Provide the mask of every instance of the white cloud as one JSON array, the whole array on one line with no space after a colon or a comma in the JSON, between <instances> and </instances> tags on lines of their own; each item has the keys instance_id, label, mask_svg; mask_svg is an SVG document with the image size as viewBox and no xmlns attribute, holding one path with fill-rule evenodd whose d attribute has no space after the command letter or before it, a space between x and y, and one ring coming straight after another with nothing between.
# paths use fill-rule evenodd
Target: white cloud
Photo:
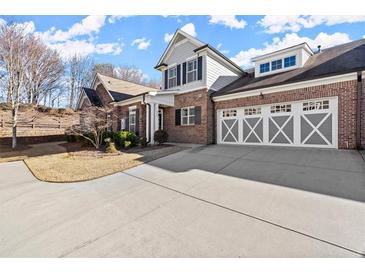
<instances>
[{"instance_id":1,"label":"white cloud","mask_svg":"<svg viewBox=\"0 0 365 274\"><path fill-rule=\"evenodd\" d=\"M4 19L0 18L0 26L7 23Z\"/></svg>"},{"instance_id":2,"label":"white cloud","mask_svg":"<svg viewBox=\"0 0 365 274\"><path fill-rule=\"evenodd\" d=\"M83 40L75 40L77 41L67 40L69 41L52 44L49 44L50 47L58 51L64 59L66 59L76 54L82 56L86 56L92 54L108 54L117 55L121 53L123 48L123 44L113 43L105 43L95 44L89 41Z\"/></svg>"},{"instance_id":3,"label":"white cloud","mask_svg":"<svg viewBox=\"0 0 365 274\"><path fill-rule=\"evenodd\" d=\"M143 37L144 38L139 38L134 40L131 44L131 46L137 45L137 47L139 50L143 50L147 49L150 45L151 44L151 40L147 40L147 39Z\"/></svg>"},{"instance_id":4,"label":"white cloud","mask_svg":"<svg viewBox=\"0 0 365 274\"><path fill-rule=\"evenodd\" d=\"M27 21L29 22L17 23L17 24L19 27L23 29L25 33L34 33L35 31L35 25L33 21Z\"/></svg>"},{"instance_id":5,"label":"white cloud","mask_svg":"<svg viewBox=\"0 0 365 274\"><path fill-rule=\"evenodd\" d=\"M194 37L198 36L197 35L195 28L195 25L193 23L189 23L187 24L186 24L182 27L180 29L190 35ZM171 40L174 34L175 33L165 33L164 36L164 40L167 44Z\"/></svg>"},{"instance_id":6,"label":"white cloud","mask_svg":"<svg viewBox=\"0 0 365 274\"><path fill-rule=\"evenodd\" d=\"M194 37L198 36L197 35L195 28L195 25L193 23L189 23L185 25L180 29L183 31Z\"/></svg>"},{"instance_id":7,"label":"white cloud","mask_svg":"<svg viewBox=\"0 0 365 274\"><path fill-rule=\"evenodd\" d=\"M241 19L242 20L237 19L237 17L233 15L211 15L209 20L209 24L220 24L230 28L231 29L243 29L247 24L247 22L245 20Z\"/></svg>"},{"instance_id":8,"label":"white cloud","mask_svg":"<svg viewBox=\"0 0 365 274\"><path fill-rule=\"evenodd\" d=\"M133 15L112 15L108 18L108 22L112 24L113 24L122 19L125 18L131 17Z\"/></svg>"},{"instance_id":9,"label":"white cloud","mask_svg":"<svg viewBox=\"0 0 365 274\"><path fill-rule=\"evenodd\" d=\"M47 31L43 33L39 33L40 37L45 41L50 43L67 41L75 37L79 36L88 35L90 36L94 34L98 33L105 23L106 16L87 16L80 22L76 23L70 27L67 31L60 30L56 30L56 28L52 27Z\"/></svg>"},{"instance_id":10,"label":"white cloud","mask_svg":"<svg viewBox=\"0 0 365 274\"><path fill-rule=\"evenodd\" d=\"M349 35L345 33L341 33L337 32L332 34L329 34L321 32L313 39L306 37L301 37L295 33L287 34L281 39L278 37L273 38L271 43L266 42L263 48L251 48L247 50L241 50L238 54L230 59L239 65L244 67L248 67L252 66L251 58L285 48L305 42L307 42L311 48L315 48L319 45L321 45L323 49L333 46L351 41Z\"/></svg>"},{"instance_id":11,"label":"white cloud","mask_svg":"<svg viewBox=\"0 0 365 274\"><path fill-rule=\"evenodd\" d=\"M229 52L229 50L225 49L226 50L222 49L222 45L224 44L220 43L215 47L220 51L220 52L224 54L228 54Z\"/></svg>"},{"instance_id":12,"label":"white cloud","mask_svg":"<svg viewBox=\"0 0 365 274\"><path fill-rule=\"evenodd\" d=\"M36 32L35 31L35 25L33 21L25 21L27 22L19 23L14 23L16 26L23 30L27 34ZM0 26L7 23L4 19L0 18Z\"/></svg>"},{"instance_id":13,"label":"white cloud","mask_svg":"<svg viewBox=\"0 0 365 274\"><path fill-rule=\"evenodd\" d=\"M165 33L164 36L164 41L167 43L172 39L173 35L174 34Z\"/></svg>"},{"instance_id":14,"label":"white cloud","mask_svg":"<svg viewBox=\"0 0 365 274\"><path fill-rule=\"evenodd\" d=\"M286 32L288 31L293 32L297 32L304 28L312 28L319 25L324 24L328 26L345 23L365 22L365 15L319 15L303 16L295 15L287 16L267 15L262 18L258 23L260 25L264 28L266 33L273 33Z\"/></svg>"}]
</instances>

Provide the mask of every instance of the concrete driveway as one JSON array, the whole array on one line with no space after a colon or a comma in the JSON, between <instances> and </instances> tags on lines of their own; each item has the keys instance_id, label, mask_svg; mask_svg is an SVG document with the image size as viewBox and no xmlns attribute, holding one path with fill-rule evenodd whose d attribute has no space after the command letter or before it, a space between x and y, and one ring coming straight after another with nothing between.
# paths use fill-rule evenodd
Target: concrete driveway
<instances>
[{"instance_id":1,"label":"concrete driveway","mask_svg":"<svg viewBox=\"0 0 365 274\"><path fill-rule=\"evenodd\" d=\"M88 182L71 184L51 184L35 181L22 162L0 164L0 257L361 257L365 256L365 164L357 151L254 147L207 146L177 153L117 174Z\"/></svg>"}]
</instances>

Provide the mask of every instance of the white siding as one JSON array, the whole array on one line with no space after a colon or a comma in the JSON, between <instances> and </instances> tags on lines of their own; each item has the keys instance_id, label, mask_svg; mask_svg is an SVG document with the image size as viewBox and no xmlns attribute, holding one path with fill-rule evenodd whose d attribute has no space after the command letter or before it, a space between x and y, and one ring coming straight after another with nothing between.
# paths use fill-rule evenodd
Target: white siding
<instances>
[{"instance_id":1,"label":"white siding","mask_svg":"<svg viewBox=\"0 0 365 274\"><path fill-rule=\"evenodd\" d=\"M218 90L229 84L239 78L239 76L231 70L219 62L215 59L208 55L206 58L207 83L207 85L208 89L217 90Z\"/></svg>"},{"instance_id":2,"label":"white siding","mask_svg":"<svg viewBox=\"0 0 365 274\"><path fill-rule=\"evenodd\" d=\"M192 59L199 56L193 51L198 47L186 39L185 42L174 47L164 63L166 63L169 67L181 64L181 85L176 87L172 88L172 90L177 90L182 92L197 89L204 88L206 85L205 78L206 80L205 66L206 68L205 55L202 60L203 66L202 76L202 80L189 83L182 85L183 75L182 76L183 70L182 63L186 62L188 59ZM162 86L164 90L164 79L165 73L163 70L161 80L162 78Z\"/></svg>"},{"instance_id":3,"label":"white siding","mask_svg":"<svg viewBox=\"0 0 365 274\"><path fill-rule=\"evenodd\" d=\"M189 57L193 57L197 54L193 50L197 48L197 46L188 41L187 41L174 47L165 62L167 65L178 64L185 62Z\"/></svg>"},{"instance_id":4,"label":"white siding","mask_svg":"<svg viewBox=\"0 0 365 274\"><path fill-rule=\"evenodd\" d=\"M299 49L293 49L292 51L288 51L284 53L279 53L275 55L255 62L255 77L265 76L267 75L279 73L301 67L303 67L310 56L308 52L302 48L297 48ZM296 64L297 65L286 68L284 68L284 58L295 55L296 57ZM271 62L278 59L282 59L282 69L280 69L272 71L271 68ZM262 64L266 63L269 62L270 64L270 72L260 73L260 64Z\"/></svg>"}]
</instances>

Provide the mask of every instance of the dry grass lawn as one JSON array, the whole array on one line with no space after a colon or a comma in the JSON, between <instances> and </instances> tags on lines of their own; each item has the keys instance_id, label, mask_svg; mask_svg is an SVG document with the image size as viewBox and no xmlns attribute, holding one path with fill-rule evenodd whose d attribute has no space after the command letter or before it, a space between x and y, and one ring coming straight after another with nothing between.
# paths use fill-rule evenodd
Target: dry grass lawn
<instances>
[{"instance_id":1,"label":"dry grass lawn","mask_svg":"<svg viewBox=\"0 0 365 274\"><path fill-rule=\"evenodd\" d=\"M12 149L10 145L0 145L0 163L5 162L17 161L26 159L32 157L61 153L78 150L80 149L80 144L76 143L54 142L45 143L32 145L25 145L19 144L16 149Z\"/></svg>"},{"instance_id":2,"label":"dry grass lawn","mask_svg":"<svg viewBox=\"0 0 365 274\"><path fill-rule=\"evenodd\" d=\"M87 155L83 155L68 153L62 153L60 154L56 154L31 158L24 160L27 165L36 177L41 180L49 182L72 182L88 180L116 173L143 163L143 161L139 160L142 156L134 153L126 153L118 155L105 156Z\"/></svg>"},{"instance_id":3,"label":"dry grass lawn","mask_svg":"<svg viewBox=\"0 0 365 274\"><path fill-rule=\"evenodd\" d=\"M89 180L112 174L118 172L131 168L144 163L185 149L177 146L152 146L145 148L134 148L125 152L118 152L114 154L109 154L98 151L92 148L87 148L83 147L78 143L54 142L26 146L20 145L17 149L13 150L8 146L0 146L0 163L19 160L23 160L35 176L40 180L48 182L73 182Z\"/></svg>"}]
</instances>

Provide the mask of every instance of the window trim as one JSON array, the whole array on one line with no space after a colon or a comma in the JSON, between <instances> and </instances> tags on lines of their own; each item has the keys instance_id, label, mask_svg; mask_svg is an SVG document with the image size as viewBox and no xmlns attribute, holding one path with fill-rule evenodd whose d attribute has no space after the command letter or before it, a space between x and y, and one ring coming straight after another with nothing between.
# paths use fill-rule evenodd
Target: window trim
<instances>
[{"instance_id":1,"label":"window trim","mask_svg":"<svg viewBox=\"0 0 365 274\"><path fill-rule=\"evenodd\" d=\"M270 68L270 62L264 62L266 63L262 63L259 65L260 67L259 66L260 74L266 73L271 71ZM264 65L268 65L268 70L264 71L261 70L261 67Z\"/></svg>"},{"instance_id":2,"label":"window trim","mask_svg":"<svg viewBox=\"0 0 365 274\"><path fill-rule=\"evenodd\" d=\"M283 68L283 59L281 58L282 59L278 59L271 61L271 71L279 70ZM280 62L280 67L278 67L277 63ZM275 61L275 67L273 64Z\"/></svg>"},{"instance_id":3,"label":"window trim","mask_svg":"<svg viewBox=\"0 0 365 274\"><path fill-rule=\"evenodd\" d=\"M328 99L325 99L321 100L310 100L302 102L302 111L305 112L319 111L328 110L330 109L330 100ZM307 104L306 106L304 105ZM318 106L319 103L319 108Z\"/></svg>"},{"instance_id":4,"label":"window trim","mask_svg":"<svg viewBox=\"0 0 365 274\"><path fill-rule=\"evenodd\" d=\"M198 61L196 57L195 58L188 60L186 60L186 83L184 84L187 84L192 83L197 81L198 77ZM189 73L195 73L195 80L189 82L188 79L189 79L188 76ZM189 71L189 63L192 63L190 62L195 62L195 69L192 69L194 70Z\"/></svg>"},{"instance_id":5,"label":"window trim","mask_svg":"<svg viewBox=\"0 0 365 274\"><path fill-rule=\"evenodd\" d=\"M136 108L134 108L132 109L129 110L128 120L129 118L128 129L129 131L133 131L131 129L132 122L131 124L131 116L134 116L134 121L133 125L134 127L134 131L132 132L136 132L137 131L136 126L137 124L136 117L137 119L136 115L137 117L136 112Z\"/></svg>"},{"instance_id":6,"label":"window trim","mask_svg":"<svg viewBox=\"0 0 365 274\"><path fill-rule=\"evenodd\" d=\"M283 58L284 68L289 68L293 67L297 65L297 55L291 55ZM287 67L286 64L285 59L289 59L290 61L290 58L294 58L294 64L291 64L289 60L289 64Z\"/></svg>"},{"instance_id":7,"label":"window trim","mask_svg":"<svg viewBox=\"0 0 365 274\"><path fill-rule=\"evenodd\" d=\"M292 111L292 104L290 103L278 103L280 104L275 104L270 106L270 112L271 114L286 113L291 113ZM279 111L276 111L277 107L279 107ZM284 108L284 112L283 110Z\"/></svg>"},{"instance_id":8,"label":"window trim","mask_svg":"<svg viewBox=\"0 0 365 274\"><path fill-rule=\"evenodd\" d=\"M222 118L226 118L237 117L238 110L236 109L225 109L223 110L222 111ZM228 114L226 117L225 114Z\"/></svg>"},{"instance_id":9,"label":"window trim","mask_svg":"<svg viewBox=\"0 0 365 274\"><path fill-rule=\"evenodd\" d=\"M168 69L168 74L167 72L168 76L167 74L168 78L168 88L172 88L177 86L177 65L175 65L169 68ZM175 84L174 86L170 86L170 79L174 79L175 77ZM170 76L170 70L175 70L175 76L171 77Z\"/></svg>"},{"instance_id":10,"label":"window trim","mask_svg":"<svg viewBox=\"0 0 365 274\"><path fill-rule=\"evenodd\" d=\"M261 106L251 106L249 107L245 107L243 111L244 112L244 116L245 116L261 115L262 111Z\"/></svg>"},{"instance_id":11,"label":"window trim","mask_svg":"<svg viewBox=\"0 0 365 274\"><path fill-rule=\"evenodd\" d=\"M191 126L195 125L195 110L195 106L189 106L185 107L182 107L180 110L180 117L181 115L180 119L181 119L180 121L180 125L183 126ZM189 113L185 116L183 116L183 110L187 110L187 113ZM189 121L191 117L194 117L194 122L192 123L189 122ZM184 124L183 122L183 118L187 118L187 124ZM194 109L194 113L192 116L190 113L190 109Z\"/></svg>"}]
</instances>

